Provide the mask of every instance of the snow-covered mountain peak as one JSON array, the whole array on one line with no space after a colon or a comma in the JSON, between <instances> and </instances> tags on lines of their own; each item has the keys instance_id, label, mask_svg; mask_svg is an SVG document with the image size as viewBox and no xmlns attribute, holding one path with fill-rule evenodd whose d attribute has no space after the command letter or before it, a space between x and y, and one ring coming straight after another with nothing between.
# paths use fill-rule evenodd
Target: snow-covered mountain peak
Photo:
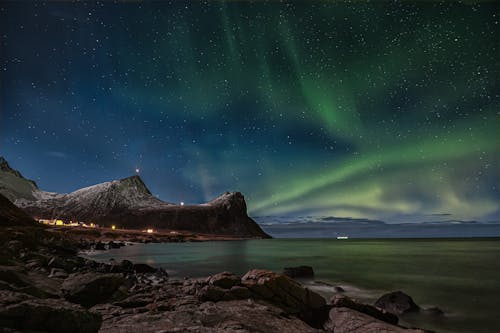
<instances>
[{"instance_id":1,"label":"snow-covered mountain peak","mask_svg":"<svg viewBox=\"0 0 500 333\"><path fill-rule=\"evenodd\" d=\"M119 186L133 188L137 190L139 192L146 194L151 195L151 193L139 175L134 175L129 177L118 180Z\"/></svg>"},{"instance_id":2,"label":"snow-covered mountain peak","mask_svg":"<svg viewBox=\"0 0 500 333\"><path fill-rule=\"evenodd\" d=\"M222 206L226 208L226 210L236 209L237 210L242 210L246 212L246 205L243 194L239 192L226 192L221 195L213 200L207 203L208 205L217 206Z\"/></svg>"}]
</instances>

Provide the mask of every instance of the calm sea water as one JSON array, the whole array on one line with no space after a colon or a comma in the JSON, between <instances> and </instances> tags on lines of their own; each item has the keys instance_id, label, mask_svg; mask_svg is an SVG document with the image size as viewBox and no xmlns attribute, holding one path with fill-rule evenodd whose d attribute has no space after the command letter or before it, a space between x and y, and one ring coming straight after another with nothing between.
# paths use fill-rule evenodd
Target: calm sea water
<instances>
[{"instance_id":1,"label":"calm sea water","mask_svg":"<svg viewBox=\"0 0 500 333\"><path fill-rule=\"evenodd\" d=\"M315 280L305 282L327 297L334 294L333 288L319 285L315 281L321 281L345 287L347 295L366 302L371 302L387 291L401 290L412 296L416 303L424 307L437 306L447 313L442 319L422 314L403 317L405 324L432 329L438 332L464 332L487 333L500 332L500 238L484 239L406 239L374 240L300 239L278 239L220 242L150 244L140 244L90 255L93 259L106 261L112 258L116 260L127 259L164 268L173 276L201 277L225 270L242 275L251 268L262 268L280 272L285 266L310 265L315 269Z\"/></svg>"}]
</instances>

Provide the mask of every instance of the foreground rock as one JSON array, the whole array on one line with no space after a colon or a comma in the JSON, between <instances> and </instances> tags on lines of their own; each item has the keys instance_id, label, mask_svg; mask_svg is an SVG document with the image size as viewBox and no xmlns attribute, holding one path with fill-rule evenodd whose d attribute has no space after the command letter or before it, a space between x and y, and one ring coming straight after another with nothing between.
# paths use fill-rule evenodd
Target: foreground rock
<instances>
[{"instance_id":1,"label":"foreground rock","mask_svg":"<svg viewBox=\"0 0 500 333\"><path fill-rule=\"evenodd\" d=\"M384 322L368 315L349 308L339 307L335 307L330 311L328 320L325 324L324 327L327 332L336 333L429 333L428 331L417 329L409 329Z\"/></svg>"},{"instance_id":2,"label":"foreground rock","mask_svg":"<svg viewBox=\"0 0 500 333\"><path fill-rule=\"evenodd\" d=\"M296 267L285 267L283 271L283 274L289 277L294 278L313 278L314 276L314 272L312 267L310 266L298 266Z\"/></svg>"},{"instance_id":3,"label":"foreground rock","mask_svg":"<svg viewBox=\"0 0 500 333\"><path fill-rule=\"evenodd\" d=\"M264 270L255 269L246 273L242 279L242 284L258 297L262 299L270 302L280 307L289 313L294 314L308 323L313 326L317 326L318 324L323 322L326 312L326 300L318 294L304 287L297 282L284 275L277 274L273 272Z\"/></svg>"},{"instance_id":4,"label":"foreground rock","mask_svg":"<svg viewBox=\"0 0 500 333\"><path fill-rule=\"evenodd\" d=\"M395 325L397 324L399 320L397 316L385 310L377 308L368 304L363 304L355 301L345 296L337 296L332 300L331 304L335 307L349 308L365 314L382 321Z\"/></svg>"},{"instance_id":5,"label":"foreground rock","mask_svg":"<svg viewBox=\"0 0 500 333\"><path fill-rule=\"evenodd\" d=\"M83 274L77 273L69 276L64 282L61 287L62 294L69 301L88 307L111 300L111 299L122 298L126 295L126 280L121 274L105 274L87 273Z\"/></svg>"},{"instance_id":6,"label":"foreground rock","mask_svg":"<svg viewBox=\"0 0 500 333\"><path fill-rule=\"evenodd\" d=\"M420 307L415 303L411 297L404 293L400 291L388 293L382 296L375 302L375 306L385 310L391 313L398 315L411 312L416 312L420 311Z\"/></svg>"},{"instance_id":7,"label":"foreground rock","mask_svg":"<svg viewBox=\"0 0 500 333\"><path fill-rule=\"evenodd\" d=\"M66 332L79 333L87 333L98 332L101 325L101 316L95 313L92 313L77 305L58 299L40 299L29 296L25 294L7 291L0 291L0 327L16 329L25 331L30 330L66 333Z\"/></svg>"},{"instance_id":8,"label":"foreground rock","mask_svg":"<svg viewBox=\"0 0 500 333\"><path fill-rule=\"evenodd\" d=\"M241 278L234 274L229 272L225 271L212 276L208 278L208 284L216 286L225 289L230 289L235 286L239 285L241 282Z\"/></svg>"}]
</instances>

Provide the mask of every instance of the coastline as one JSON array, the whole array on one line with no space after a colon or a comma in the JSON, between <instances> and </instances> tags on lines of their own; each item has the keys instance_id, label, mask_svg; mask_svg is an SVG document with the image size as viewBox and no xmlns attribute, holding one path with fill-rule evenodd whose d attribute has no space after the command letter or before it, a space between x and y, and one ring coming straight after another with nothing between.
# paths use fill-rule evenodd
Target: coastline
<instances>
[{"instance_id":1,"label":"coastline","mask_svg":"<svg viewBox=\"0 0 500 333\"><path fill-rule=\"evenodd\" d=\"M318 294L286 276L268 271L255 269L240 277L227 272L216 274L206 278L180 279L169 278L166 272L141 263L135 263L125 260L118 263L100 263L77 256L83 244L96 244L104 239L93 237L86 239L78 232L69 237L67 231L36 227L4 228L1 233L2 249L0 276L2 299L0 310L0 322L3 326L23 330L35 328L22 325L42 325L46 331L57 332L72 330L76 332L155 332L162 328L166 332L251 332L255 331L300 332L338 332L354 323L360 323L393 332L425 332L421 330L411 330L396 325L397 317L383 310L342 298L336 301L326 300ZM112 242L125 242L129 239L113 238ZM219 236L209 239L222 240ZM44 320L47 316L54 321ZM72 320L64 320L64 315Z\"/></svg>"}]
</instances>

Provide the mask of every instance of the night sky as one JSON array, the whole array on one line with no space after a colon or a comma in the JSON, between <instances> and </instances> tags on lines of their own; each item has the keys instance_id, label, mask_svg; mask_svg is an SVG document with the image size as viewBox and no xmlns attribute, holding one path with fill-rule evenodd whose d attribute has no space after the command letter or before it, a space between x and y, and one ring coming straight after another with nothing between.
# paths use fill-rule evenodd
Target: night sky
<instances>
[{"instance_id":1,"label":"night sky","mask_svg":"<svg viewBox=\"0 0 500 333\"><path fill-rule=\"evenodd\" d=\"M154 195L171 202L201 203L227 190L244 192L251 215L307 216L312 215L377 219L387 221L500 220L500 55L500 4L493 2L379 2L365 3L319 2L282 4L261 2L163 2L141 4L133 1L120 3L8 2L0 3L0 155L45 190L63 192L134 174L136 168Z\"/></svg>"}]
</instances>

